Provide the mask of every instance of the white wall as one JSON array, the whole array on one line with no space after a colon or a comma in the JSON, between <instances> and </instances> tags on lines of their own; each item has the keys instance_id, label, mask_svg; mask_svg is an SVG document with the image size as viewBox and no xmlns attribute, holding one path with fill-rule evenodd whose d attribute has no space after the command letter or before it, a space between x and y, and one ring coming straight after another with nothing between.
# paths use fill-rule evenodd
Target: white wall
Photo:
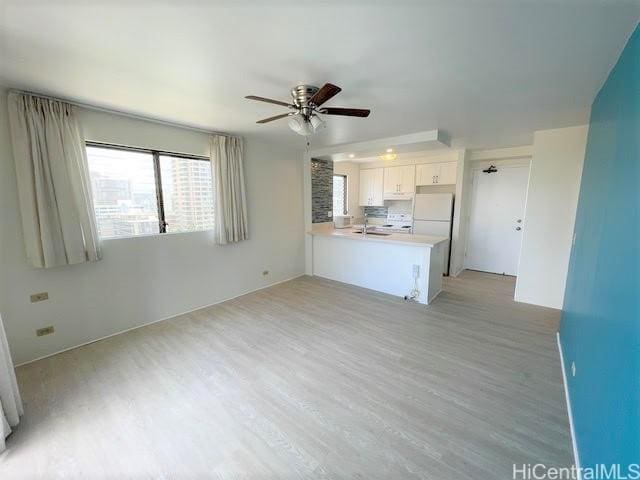
<instances>
[{"instance_id":1,"label":"white wall","mask_svg":"<svg viewBox=\"0 0 640 480\"><path fill-rule=\"evenodd\" d=\"M587 125L574 127L540 131L535 132L526 208L523 239L516 286L515 300L555 308L562 308L573 234L588 129Z\"/></svg>"},{"instance_id":2,"label":"white wall","mask_svg":"<svg viewBox=\"0 0 640 480\"><path fill-rule=\"evenodd\" d=\"M456 277L463 269L465 246L464 238L465 238L466 227L463 220L464 208L468 201L468 195L464 188L464 184L468 176L468 171L465 150L459 150L457 156L457 176L455 188L455 199L452 232L452 244L450 260L450 275Z\"/></svg>"},{"instance_id":3,"label":"white wall","mask_svg":"<svg viewBox=\"0 0 640 480\"><path fill-rule=\"evenodd\" d=\"M359 179L360 168L357 163L345 161L346 162L334 162L334 175L347 175L347 199L348 203L347 207L348 211L348 215L353 215L356 219L363 216L362 208L359 205Z\"/></svg>"},{"instance_id":4,"label":"white wall","mask_svg":"<svg viewBox=\"0 0 640 480\"><path fill-rule=\"evenodd\" d=\"M223 300L303 273L304 265L303 175L299 152L245 138L245 156L250 240L234 245L214 246L211 232L202 232L107 240L103 242L103 260L96 263L42 270L29 267L25 260L17 199L15 173L9 138L6 99L7 92L0 89L0 288L0 303L3 307L2 313L14 361L20 363L130 328ZM87 139L188 153L208 155L208 136L203 133L95 111L83 110L81 116ZM33 304L29 303L29 293L48 291L51 300ZM54 324L55 334L36 338L35 329ZM269 276L262 276L262 270L270 270Z\"/></svg>"}]
</instances>

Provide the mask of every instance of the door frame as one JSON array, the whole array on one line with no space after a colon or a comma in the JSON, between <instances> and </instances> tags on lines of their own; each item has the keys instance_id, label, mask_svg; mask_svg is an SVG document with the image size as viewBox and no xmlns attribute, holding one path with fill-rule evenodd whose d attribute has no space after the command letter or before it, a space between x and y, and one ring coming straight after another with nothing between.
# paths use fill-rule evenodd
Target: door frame
<instances>
[{"instance_id":1,"label":"door frame","mask_svg":"<svg viewBox=\"0 0 640 480\"><path fill-rule=\"evenodd\" d=\"M469 173L469 190L467 194L469 199L469 207L468 214L464 220L465 224L464 252L463 265L463 270L468 269L467 264L467 257L470 241L470 231L471 215L473 211L473 202L476 186L473 182L474 177L476 172L487 168L492 165L498 168L529 167L529 178L527 184L527 190L525 193L525 201L523 215L523 225L526 224L526 209L528 197L529 184L531 176L531 155L525 157L521 157L505 159L485 160L474 161L470 166ZM519 266L522 249L522 241L520 245L520 250L518 254L518 262L516 276L519 271Z\"/></svg>"}]
</instances>

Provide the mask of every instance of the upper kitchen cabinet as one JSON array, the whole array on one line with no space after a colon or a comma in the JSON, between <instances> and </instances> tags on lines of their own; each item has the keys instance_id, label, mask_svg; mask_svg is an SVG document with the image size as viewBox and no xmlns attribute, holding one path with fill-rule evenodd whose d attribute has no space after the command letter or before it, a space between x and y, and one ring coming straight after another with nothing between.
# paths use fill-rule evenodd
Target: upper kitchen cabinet
<instances>
[{"instance_id":1,"label":"upper kitchen cabinet","mask_svg":"<svg viewBox=\"0 0 640 480\"><path fill-rule=\"evenodd\" d=\"M360 170L359 203L360 206L384 206L384 168L375 168L373 169L364 169Z\"/></svg>"},{"instance_id":2,"label":"upper kitchen cabinet","mask_svg":"<svg viewBox=\"0 0 640 480\"><path fill-rule=\"evenodd\" d=\"M415 165L405 165L407 166L388 167L384 169L384 199L399 199L411 197L415 192Z\"/></svg>"},{"instance_id":3,"label":"upper kitchen cabinet","mask_svg":"<svg viewBox=\"0 0 640 480\"><path fill-rule=\"evenodd\" d=\"M445 163L440 163L440 172L436 175L437 184L456 184L457 178L457 162L449 162Z\"/></svg>"},{"instance_id":4,"label":"upper kitchen cabinet","mask_svg":"<svg viewBox=\"0 0 640 480\"><path fill-rule=\"evenodd\" d=\"M456 184L457 174L457 162L447 162L443 163L419 164L416 168L416 174L417 178L416 185L420 186L431 185L447 185Z\"/></svg>"}]
</instances>

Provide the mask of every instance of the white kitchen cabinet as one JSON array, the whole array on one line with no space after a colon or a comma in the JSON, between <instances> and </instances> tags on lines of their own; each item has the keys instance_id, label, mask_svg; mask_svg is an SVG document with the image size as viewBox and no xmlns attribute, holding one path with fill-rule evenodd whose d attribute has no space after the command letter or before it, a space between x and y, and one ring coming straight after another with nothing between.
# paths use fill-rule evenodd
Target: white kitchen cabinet
<instances>
[{"instance_id":1,"label":"white kitchen cabinet","mask_svg":"<svg viewBox=\"0 0 640 480\"><path fill-rule=\"evenodd\" d=\"M384 190L384 168L376 168L374 169L364 169L360 170L359 203L360 206L383 206Z\"/></svg>"},{"instance_id":2,"label":"white kitchen cabinet","mask_svg":"<svg viewBox=\"0 0 640 480\"><path fill-rule=\"evenodd\" d=\"M416 185L420 186L431 185L450 185L456 183L457 175L457 162L447 162L443 163L421 164L416 166Z\"/></svg>"},{"instance_id":3,"label":"white kitchen cabinet","mask_svg":"<svg viewBox=\"0 0 640 480\"><path fill-rule=\"evenodd\" d=\"M437 163L431 164L418 164L416 167L416 184L420 186L427 185L432 185L436 184L436 177L439 173L440 169Z\"/></svg>"},{"instance_id":4,"label":"white kitchen cabinet","mask_svg":"<svg viewBox=\"0 0 640 480\"><path fill-rule=\"evenodd\" d=\"M415 165L405 165L407 166L388 167L384 169L384 199L405 198L411 195L415 192Z\"/></svg>"},{"instance_id":5,"label":"white kitchen cabinet","mask_svg":"<svg viewBox=\"0 0 640 480\"><path fill-rule=\"evenodd\" d=\"M440 171L437 175L436 179L438 184L444 184L442 185L451 184L456 184L457 176L457 162L449 162L445 163L440 163Z\"/></svg>"}]
</instances>

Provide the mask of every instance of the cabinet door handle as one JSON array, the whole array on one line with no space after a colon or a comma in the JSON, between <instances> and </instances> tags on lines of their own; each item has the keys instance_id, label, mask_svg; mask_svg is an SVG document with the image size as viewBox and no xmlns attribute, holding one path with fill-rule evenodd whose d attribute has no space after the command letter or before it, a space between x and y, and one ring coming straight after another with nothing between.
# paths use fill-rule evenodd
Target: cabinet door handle
<instances>
[{"instance_id":1,"label":"cabinet door handle","mask_svg":"<svg viewBox=\"0 0 640 480\"><path fill-rule=\"evenodd\" d=\"M437 175L435 176L436 182L434 183L439 183L439 176Z\"/></svg>"}]
</instances>

